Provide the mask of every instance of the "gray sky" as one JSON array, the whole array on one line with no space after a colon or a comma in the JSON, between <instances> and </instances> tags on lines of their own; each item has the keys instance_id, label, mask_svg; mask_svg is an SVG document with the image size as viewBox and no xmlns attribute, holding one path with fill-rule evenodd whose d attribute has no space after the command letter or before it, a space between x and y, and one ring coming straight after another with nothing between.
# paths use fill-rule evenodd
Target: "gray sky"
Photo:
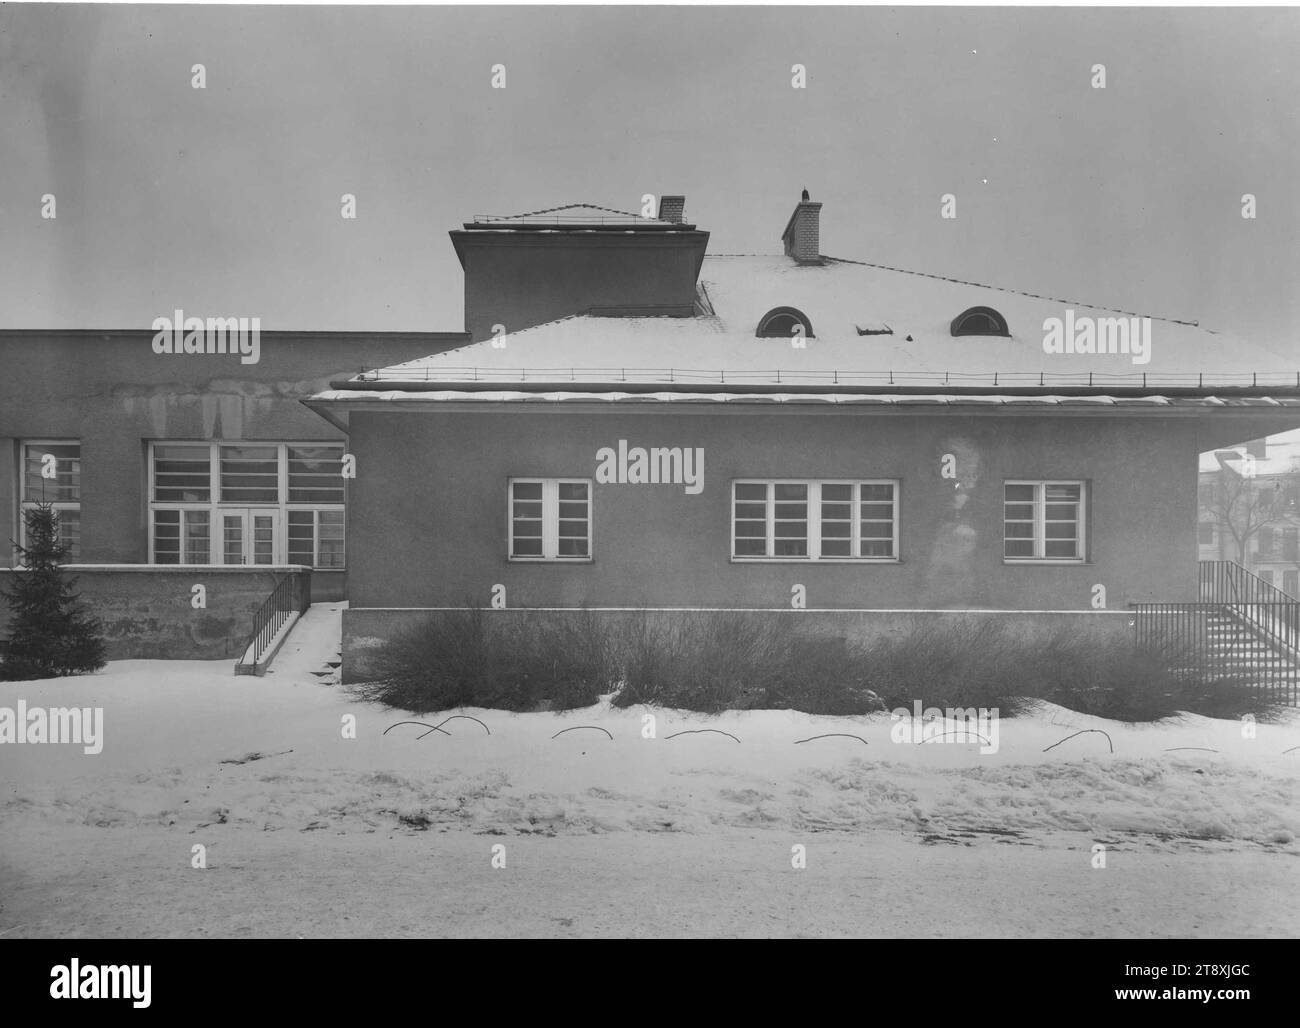
<instances>
[{"instance_id":1,"label":"gray sky","mask_svg":"<svg viewBox=\"0 0 1300 1028\"><path fill-rule=\"evenodd\" d=\"M1248 336L1282 354L1300 353L1300 57L1300 11L1287 9L463 8L4 6L0 11L0 318L5 327L141 328L177 306L199 315L261 316L264 329L452 330L461 328L461 271L445 233L477 213L509 214L581 200L633 211L644 193L686 193L688 218L712 233L712 253L771 253L802 186L822 202L822 252L1179 318ZM358 220L340 218L340 195L358 196ZM957 220L939 218L941 194L957 195ZM57 195L57 221L39 217L43 193ZM1258 219L1243 220L1240 196L1257 195ZM807 89L791 89L791 64L807 66ZM207 90L191 89L192 64L206 65ZM507 89L491 89L491 67L507 66ZM1107 89L1090 87L1095 63L1106 64Z\"/></svg>"}]
</instances>

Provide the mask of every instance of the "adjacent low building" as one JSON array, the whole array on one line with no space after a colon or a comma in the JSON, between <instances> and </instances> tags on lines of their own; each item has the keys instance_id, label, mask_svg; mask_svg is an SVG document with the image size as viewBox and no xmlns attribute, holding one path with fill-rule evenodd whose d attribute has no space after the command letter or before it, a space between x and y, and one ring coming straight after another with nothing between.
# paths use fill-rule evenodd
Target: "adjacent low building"
<instances>
[{"instance_id":1,"label":"adjacent low building","mask_svg":"<svg viewBox=\"0 0 1300 1028\"><path fill-rule=\"evenodd\" d=\"M110 657L232 657L244 652L256 612L279 580L290 573L310 580L310 594L318 601L344 598L347 558L343 524L348 481L343 474L345 434L304 409L299 401L338 376L431 353L466 342L464 333L361 333L258 331L256 351L241 354L235 340L221 337L222 353L207 344L207 319L197 322L190 352L165 352L154 327L120 331L0 330L0 499L5 539L23 542L23 511L41 501L52 502L87 599L106 625ZM6 545L0 566L16 567L18 555ZM205 586L204 607L195 606L194 585ZM8 609L0 602L0 632ZM10 572L0 569L0 587Z\"/></svg>"}]
</instances>

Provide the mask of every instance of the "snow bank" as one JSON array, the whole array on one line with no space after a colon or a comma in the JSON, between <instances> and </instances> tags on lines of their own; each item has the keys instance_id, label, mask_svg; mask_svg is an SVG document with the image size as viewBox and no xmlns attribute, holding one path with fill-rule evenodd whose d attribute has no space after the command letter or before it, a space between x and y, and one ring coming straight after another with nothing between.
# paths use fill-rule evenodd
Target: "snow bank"
<instances>
[{"instance_id":1,"label":"snow bank","mask_svg":"<svg viewBox=\"0 0 1300 1028\"><path fill-rule=\"evenodd\" d=\"M466 831L485 834L706 833L725 827L839 832L890 831L942 843L983 838L1035 842L1055 832L1085 832L1099 841L1139 835L1152 845L1176 842L1286 848L1300 831L1300 748L1300 724L1258 725L1252 738L1240 724L1192 716L1156 725L1125 726L1043 704L1033 715L1001 721L997 753L982 753L978 742L893 742L890 716L826 717L787 711L734 712L715 717L662 709L596 707L560 714L463 710L455 720L420 718L355 701L342 687L311 677L312 653L301 647L265 679L232 676L229 662L121 661L96 675L32 683L0 683L0 705L103 706L104 752L88 757L78 746L0 745L0 822L8 832L50 823L194 832L224 825L264 831Z\"/></svg>"}]
</instances>

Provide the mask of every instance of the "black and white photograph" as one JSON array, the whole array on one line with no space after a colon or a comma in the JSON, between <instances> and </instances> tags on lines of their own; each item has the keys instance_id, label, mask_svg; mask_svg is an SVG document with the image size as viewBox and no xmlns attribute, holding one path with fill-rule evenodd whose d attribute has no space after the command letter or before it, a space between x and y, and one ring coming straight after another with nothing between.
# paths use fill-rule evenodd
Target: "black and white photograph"
<instances>
[{"instance_id":1,"label":"black and white photograph","mask_svg":"<svg viewBox=\"0 0 1300 1028\"><path fill-rule=\"evenodd\" d=\"M1300 10L1290 7L5 4L0 20L0 943L151 940L676 939L952 940L955 967L979 940L1186 941L1115 970L1133 1000L1248 1001L1259 982L1226 944L1300 936ZM37 992L148 1007L149 982L66 947Z\"/></svg>"}]
</instances>

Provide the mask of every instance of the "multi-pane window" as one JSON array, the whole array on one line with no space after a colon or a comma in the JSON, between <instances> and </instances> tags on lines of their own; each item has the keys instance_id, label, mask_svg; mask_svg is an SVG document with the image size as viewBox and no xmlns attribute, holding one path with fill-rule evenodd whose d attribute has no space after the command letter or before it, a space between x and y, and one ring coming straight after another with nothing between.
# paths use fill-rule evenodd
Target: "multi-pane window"
<instances>
[{"instance_id":1,"label":"multi-pane window","mask_svg":"<svg viewBox=\"0 0 1300 1028\"><path fill-rule=\"evenodd\" d=\"M1293 527L1283 528L1282 536L1283 546L1282 560L1293 562L1300 561L1300 530Z\"/></svg>"},{"instance_id":2,"label":"multi-pane window","mask_svg":"<svg viewBox=\"0 0 1300 1028\"><path fill-rule=\"evenodd\" d=\"M344 568L344 482L341 472L344 449L341 444L241 442L159 443L151 446L151 552L154 563L187 564L274 564L286 562L333 570Z\"/></svg>"},{"instance_id":3,"label":"multi-pane window","mask_svg":"<svg viewBox=\"0 0 1300 1028\"><path fill-rule=\"evenodd\" d=\"M223 503L244 504L280 503L280 490L279 445L222 445L218 447L220 472L219 481L219 498Z\"/></svg>"},{"instance_id":4,"label":"multi-pane window","mask_svg":"<svg viewBox=\"0 0 1300 1028\"><path fill-rule=\"evenodd\" d=\"M207 444L154 444L153 449L153 501L159 503L207 503L212 499L211 464L211 446Z\"/></svg>"},{"instance_id":5,"label":"multi-pane window","mask_svg":"<svg viewBox=\"0 0 1300 1028\"><path fill-rule=\"evenodd\" d=\"M1203 545L1213 544L1215 533L1215 526L1213 521L1201 521L1198 525L1198 542Z\"/></svg>"},{"instance_id":6,"label":"multi-pane window","mask_svg":"<svg viewBox=\"0 0 1300 1028\"><path fill-rule=\"evenodd\" d=\"M210 512L205 509L156 509L153 513L154 543L154 563L165 564L206 564L211 562Z\"/></svg>"},{"instance_id":7,"label":"multi-pane window","mask_svg":"<svg viewBox=\"0 0 1300 1028\"><path fill-rule=\"evenodd\" d=\"M341 474L342 447L323 445L287 445L288 504L331 504L342 505L344 501L344 481Z\"/></svg>"},{"instance_id":8,"label":"multi-pane window","mask_svg":"<svg viewBox=\"0 0 1300 1028\"><path fill-rule=\"evenodd\" d=\"M733 481L732 528L732 558L740 560L896 560L898 548L897 483L893 481L751 481Z\"/></svg>"},{"instance_id":9,"label":"multi-pane window","mask_svg":"<svg viewBox=\"0 0 1300 1028\"><path fill-rule=\"evenodd\" d=\"M1004 559L1011 561L1084 561L1084 486L1083 482L1041 481L1021 481L1004 483Z\"/></svg>"},{"instance_id":10,"label":"multi-pane window","mask_svg":"<svg viewBox=\"0 0 1300 1028\"><path fill-rule=\"evenodd\" d=\"M288 561L292 564L303 564L324 569L342 569L344 565L344 514L343 510L307 509L291 509L288 513Z\"/></svg>"},{"instance_id":11,"label":"multi-pane window","mask_svg":"<svg viewBox=\"0 0 1300 1028\"><path fill-rule=\"evenodd\" d=\"M80 443L70 441L32 441L23 443L22 468L21 513L42 503L51 503L54 512L59 540L68 548L67 560L74 560L80 556L81 519L80 514ZM20 520L20 542L26 546L25 515Z\"/></svg>"},{"instance_id":12,"label":"multi-pane window","mask_svg":"<svg viewBox=\"0 0 1300 1028\"><path fill-rule=\"evenodd\" d=\"M512 560L553 561L586 560L591 559L591 481L579 479L540 479L510 479L509 486L509 556Z\"/></svg>"},{"instance_id":13,"label":"multi-pane window","mask_svg":"<svg viewBox=\"0 0 1300 1028\"><path fill-rule=\"evenodd\" d=\"M1274 547L1274 536L1273 529L1267 525L1259 529L1257 539L1257 557L1264 559L1272 559Z\"/></svg>"}]
</instances>

